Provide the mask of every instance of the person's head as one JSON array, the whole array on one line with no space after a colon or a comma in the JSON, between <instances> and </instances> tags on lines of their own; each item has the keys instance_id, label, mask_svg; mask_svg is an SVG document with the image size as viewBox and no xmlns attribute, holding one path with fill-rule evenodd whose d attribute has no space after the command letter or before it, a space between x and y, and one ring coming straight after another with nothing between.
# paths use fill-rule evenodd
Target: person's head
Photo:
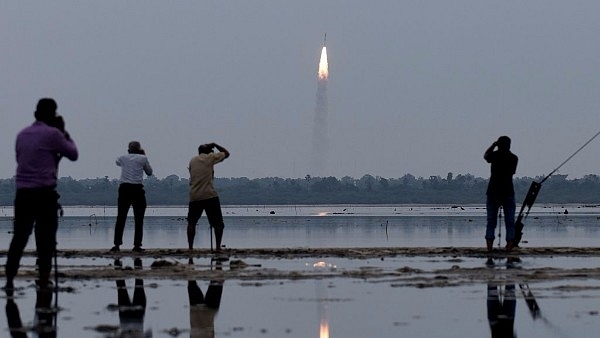
<instances>
[{"instance_id":1,"label":"person's head","mask_svg":"<svg viewBox=\"0 0 600 338\"><path fill-rule=\"evenodd\" d=\"M497 141L497 145L499 150L510 150L511 143L511 139L507 136L500 136Z\"/></svg>"},{"instance_id":2,"label":"person's head","mask_svg":"<svg viewBox=\"0 0 600 338\"><path fill-rule=\"evenodd\" d=\"M57 105L54 99L50 98L43 98L38 101L36 109L34 116L36 120L41 121L45 123L52 123L56 117Z\"/></svg>"},{"instance_id":3,"label":"person's head","mask_svg":"<svg viewBox=\"0 0 600 338\"><path fill-rule=\"evenodd\" d=\"M128 145L128 153L133 154L144 154L144 150L141 147L141 146L140 142L136 141L130 141Z\"/></svg>"},{"instance_id":4,"label":"person's head","mask_svg":"<svg viewBox=\"0 0 600 338\"><path fill-rule=\"evenodd\" d=\"M213 147L209 144L203 144L198 147L198 153L201 154L207 154L212 153L213 149Z\"/></svg>"}]
</instances>

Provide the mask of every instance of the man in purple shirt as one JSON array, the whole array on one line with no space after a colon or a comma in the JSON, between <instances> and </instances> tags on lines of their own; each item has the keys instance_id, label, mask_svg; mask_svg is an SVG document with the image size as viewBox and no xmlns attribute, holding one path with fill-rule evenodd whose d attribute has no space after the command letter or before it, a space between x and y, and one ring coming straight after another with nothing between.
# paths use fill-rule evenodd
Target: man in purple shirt
<instances>
[{"instance_id":1,"label":"man in purple shirt","mask_svg":"<svg viewBox=\"0 0 600 338\"><path fill-rule=\"evenodd\" d=\"M64 121L61 116L56 114L57 104L52 98L41 98L38 103L34 114L36 121L30 126L25 128L17 135L16 144L16 158L17 162L16 179L16 195L14 205L14 223L13 236L7 256L6 267L6 289L13 289L13 280L17 273L22 255L34 226L38 259L39 279L39 286L44 287L49 286L49 278L51 270L51 260L56 247L56 233L58 225L58 200L59 196L56 190L58 165L61 158L65 157L72 161L78 160L78 151L76 145L64 128Z\"/></svg>"}]
</instances>

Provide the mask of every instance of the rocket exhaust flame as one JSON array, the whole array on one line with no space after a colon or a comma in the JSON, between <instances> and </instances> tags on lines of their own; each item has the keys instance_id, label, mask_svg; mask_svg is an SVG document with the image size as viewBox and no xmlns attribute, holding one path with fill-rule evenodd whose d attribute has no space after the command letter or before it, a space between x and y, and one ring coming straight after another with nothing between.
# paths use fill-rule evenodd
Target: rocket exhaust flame
<instances>
[{"instance_id":1,"label":"rocket exhaust flame","mask_svg":"<svg viewBox=\"0 0 600 338\"><path fill-rule=\"evenodd\" d=\"M318 71L318 76L319 80L327 80L328 78L328 68L327 51L325 46L323 46L320 59Z\"/></svg>"}]
</instances>

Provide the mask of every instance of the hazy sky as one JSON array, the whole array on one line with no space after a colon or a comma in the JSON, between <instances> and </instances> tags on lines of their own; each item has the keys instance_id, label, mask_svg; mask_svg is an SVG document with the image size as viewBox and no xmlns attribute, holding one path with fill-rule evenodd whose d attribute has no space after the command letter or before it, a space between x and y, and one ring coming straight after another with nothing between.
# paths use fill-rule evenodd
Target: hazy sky
<instances>
[{"instance_id":1,"label":"hazy sky","mask_svg":"<svg viewBox=\"0 0 600 338\"><path fill-rule=\"evenodd\" d=\"M329 158L326 175L360 177L366 174L394 179L407 173L422 176L470 173L482 177L489 176L489 166L482 158L483 152L499 135L509 135L513 140L513 150L520 158L517 177L546 175L600 129L600 2L595 0L463 1L432 0L348 1L33 1L7 0L0 2L0 139L0 179L15 175L14 140L18 131L33 122L34 107L39 97L54 97L80 152L79 162L62 161L59 175L77 178L119 177L120 171L113 161L125 151L129 140L140 140L159 179L174 174L187 178L187 165L200 143L216 142L231 150L231 157L215 169L217 177L303 177L309 172L316 98L318 60L326 31L329 67L328 100ZM600 173L600 137L560 170L571 178Z\"/></svg>"}]
</instances>

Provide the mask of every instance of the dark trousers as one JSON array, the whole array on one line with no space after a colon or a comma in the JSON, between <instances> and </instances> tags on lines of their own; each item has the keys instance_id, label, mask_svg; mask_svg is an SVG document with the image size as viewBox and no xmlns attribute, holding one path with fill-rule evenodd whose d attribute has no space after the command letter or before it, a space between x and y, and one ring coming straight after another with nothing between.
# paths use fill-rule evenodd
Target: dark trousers
<instances>
[{"instance_id":1,"label":"dark trousers","mask_svg":"<svg viewBox=\"0 0 600 338\"><path fill-rule=\"evenodd\" d=\"M495 240L495 234L494 234L497 224L499 209L501 207L503 208L505 217L506 237L507 242L513 241L515 237L515 213L516 207L514 195L512 196L503 196L487 195L486 203L487 217L486 235L485 236L486 240Z\"/></svg>"},{"instance_id":2,"label":"dark trousers","mask_svg":"<svg viewBox=\"0 0 600 338\"><path fill-rule=\"evenodd\" d=\"M123 244L122 239L125 225L130 206L133 207L134 221L135 225L134 242L134 246L138 247L142 247L143 229L143 224L145 212L147 206L146 201L145 192L142 184L135 184L123 183L119 186L118 197L118 212L115 227L114 240L114 244L118 246Z\"/></svg>"},{"instance_id":3,"label":"dark trousers","mask_svg":"<svg viewBox=\"0 0 600 338\"><path fill-rule=\"evenodd\" d=\"M220 201L219 197L215 197L206 200L194 201L189 201L188 212L188 224L195 226L199 220L205 210L210 226L216 229L224 229L224 222L221 209Z\"/></svg>"},{"instance_id":4,"label":"dark trousers","mask_svg":"<svg viewBox=\"0 0 600 338\"><path fill-rule=\"evenodd\" d=\"M13 236L7 256L6 267L6 274L7 280L11 280L16 276L20 263L21 258L30 236L35 226L35 234L39 273L41 277L48 278L51 270L53 253L56 247L56 235L58 224L58 200L59 196L53 188L34 188L30 189L17 189L14 205L14 213Z\"/></svg>"}]
</instances>

